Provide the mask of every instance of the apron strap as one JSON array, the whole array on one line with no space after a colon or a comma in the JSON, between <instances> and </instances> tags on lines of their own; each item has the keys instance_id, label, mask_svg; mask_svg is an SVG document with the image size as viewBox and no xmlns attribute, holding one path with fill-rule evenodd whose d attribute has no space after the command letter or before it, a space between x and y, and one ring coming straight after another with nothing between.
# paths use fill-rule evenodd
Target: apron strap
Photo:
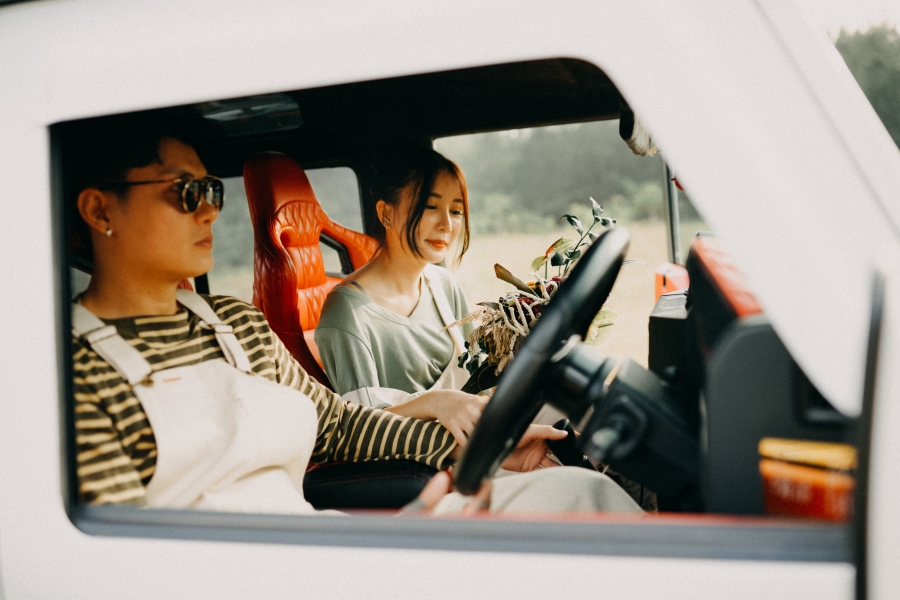
<instances>
[{"instance_id":1,"label":"apron strap","mask_svg":"<svg viewBox=\"0 0 900 600\"><path fill-rule=\"evenodd\" d=\"M368 295L363 288L358 282L352 281L344 285L348 286L352 286L356 288L357 290L368 298Z\"/></svg>"},{"instance_id":2,"label":"apron strap","mask_svg":"<svg viewBox=\"0 0 900 600\"><path fill-rule=\"evenodd\" d=\"M449 326L457 320L454 317L453 312L440 280L440 276L435 266L427 265L424 271L425 278L433 297L445 327L449 327L448 331L455 344L458 355L464 354L464 341L459 326L451 327Z\"/></svg>"},{"instance_id":3,"label":"apron strap","mask_svg":"<svg viewBox=\"0 0 900 600\"><path fill-rule=\"evenodd\" d=\"M145 380L152 372L152 368L148 361L133 347L120 336L114 326L106 324L84 307L76 302L72 304L72 331L75 336L85 340L97 354L113 367L127 382L133 386Z\"/></svg>"},{"instance_id":4,"label":"apron strap","mask_svg":"<svg viewBox=\"0 0 900 600\"><path fill-rule=\"evenodd\" d=\"M397 389L382 387L362 387L347 393L341 394L341 399L365 406L380 409L403 404L422 395L425 391L410 393Z\"/></svg>"},{"instance_id":5,"label":"apron strap","mask_svg":"<svg viewBox=\"0 0 900 600\"><path fill-rule=\"evenodd\" d=\"M247 374L252 372L250 363L243 348L234 334L232 326L224 324L209 304L198 294L192 291L179 288L176 292L176 298L179 303L201 319L201 326L213 330L216 338L228 363Z\"/></svg>"}]
</instances>

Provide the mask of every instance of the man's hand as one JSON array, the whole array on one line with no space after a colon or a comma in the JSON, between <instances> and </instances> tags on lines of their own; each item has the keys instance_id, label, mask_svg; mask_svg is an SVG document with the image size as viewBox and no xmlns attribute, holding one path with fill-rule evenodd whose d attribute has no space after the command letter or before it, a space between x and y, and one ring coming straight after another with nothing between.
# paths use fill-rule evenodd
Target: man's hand
<instances>
[{"instance_id":1,"label":"man's hand","mask_svg":"<svg viewBox=\"0 0 900 600\"><path fill-rule=\"evenodd\" d=\"M530 471L539 468L555 467L560 465L548 457L549 449L546 444L546 440L564 439L568 432L559 430L547 425L530 425L515 449L502 465L506 469L516 471ZM446 471L441 471L435 475L415 500L401 510L401 514L430 513L442 498L453 491L450 474ZM463 507L461 514L470 515L489 507L492 487L490 479L481 488ZM458 456L460 448L456 447L453 455Z\"/></svg>"},{"instance_id":2,"label":"man's hand","mask_svg":"<svg viewBox=\"0 0 900 600\"><path fill-rule=\"evenodd\" d=\"M548 425L538 425L532 424L528 428L516 447L507 459L503 462L502 467L508 470L524 472L534 470L538 468L547 468L560 465L548 457L550 451L545 440L558 440L567 437L567 431L556 429Z\"/></svg>"},{"instance_id":3,"label":"man's hand","mask_svg":"<svg viewBox=\"0 0 900 600\"><path fill-rule=\"evenodd\" d=\"M401 510L399 515L429 514L446 495L453 492L451 477L447 471L441 471L434 476L416 499ZM488 480L475 495L468 499L459 514L466 515L472 515L481 510L489 509L492 486Z\"/></svg>"}]
</instances>

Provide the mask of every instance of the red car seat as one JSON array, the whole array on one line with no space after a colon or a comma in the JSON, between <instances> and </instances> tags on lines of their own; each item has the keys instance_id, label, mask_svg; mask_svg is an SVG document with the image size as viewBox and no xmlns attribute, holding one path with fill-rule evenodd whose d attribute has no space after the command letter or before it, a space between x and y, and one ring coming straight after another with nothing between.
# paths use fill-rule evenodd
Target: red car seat
<instances>
[{"instance_id":1,"label":"red car seat","mask_svg":"<svg viewBox=\"0 0 900 600\"><path fill-rule=\"evenodd\" d=\"M331 386L322 368L312 335L318 323L325 297L341 279L326 275L319 243L321 233L325 234L345 247L354 270L371 260L379 244L372 238L339 225L330 219L320 205L302 167L286 154L266 152L249 157L244 166L244 182L254 230L254 267L253 302L265 315L272 329L307 372L326 386Z\"/></svg>"}]
</instances>

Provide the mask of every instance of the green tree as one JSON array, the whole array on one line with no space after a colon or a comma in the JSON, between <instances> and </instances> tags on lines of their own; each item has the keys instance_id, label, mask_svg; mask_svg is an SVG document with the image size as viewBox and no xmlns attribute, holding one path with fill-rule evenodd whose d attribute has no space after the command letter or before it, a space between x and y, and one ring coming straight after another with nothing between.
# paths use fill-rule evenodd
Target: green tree
<instances>
[{"instance_id":1,"label":"green tree","mask_svg":"<svg viewBox=\"0 0 900 600\"><path fill-rule=\"evenodd\" d=\"M436 148L458 163L464 171L469 186L473 217L484 220L483 224L473 223L477 232L500 231L527 231L544 226L545 219L555 222L573 203L588 206L588 198L593 197L607 209L611 217L627 221L633 211L636 218L647 218L646 210L634 210L634 193L648 195L650 188L641 187L649 183L656 185L657 203L661 207L661 165L658 157L635 157L618 135L618 120L612 120L445 138L437 141Z\"/></svg>"},{"instance_id":2,"label":"green tree","mask_svg":"<svg viewBox=\"0 0 900 600\"><path fill-rule=\"evenodd\" d=\"M884 25L871 28L864 32L850 33L842 29L835 44L847 65L897 145L900 146L900 33L894 28Z\"/></svg>"}]
</instances>

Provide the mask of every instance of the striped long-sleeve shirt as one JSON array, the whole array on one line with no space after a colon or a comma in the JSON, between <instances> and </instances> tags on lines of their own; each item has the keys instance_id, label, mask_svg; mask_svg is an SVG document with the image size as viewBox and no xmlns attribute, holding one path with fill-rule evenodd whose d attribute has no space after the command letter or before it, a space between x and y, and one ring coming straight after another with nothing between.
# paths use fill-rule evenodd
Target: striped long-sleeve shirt
<instances>
[{"instance_id":1,"label":"striped long-sleeve shirt","mask_svg":"<svg viewBox=\"0 0 900 600\"><path fill-rule=\"evenodd\" d=\"M315 403L318 417L317 436L312 461L411 459L442 469L455 444L453 437L440 424L408 418L346 402L310 377L294 359L269 327L263 315L254 307L234 298L208 295L207 299L223 322L230 325L248 356L254 374L301 391ZM83 340L73 338L73 359L78 482L82 501L95 504L116 503L144 504L146 487L154 473L158 450L150 422L130 385ZM125 318L104 321L116 327L120 335L139 351L155 371L224 358L213 333L199 326L200 319L187 310L173 315Z\"/></svg>"}]
</instances>

